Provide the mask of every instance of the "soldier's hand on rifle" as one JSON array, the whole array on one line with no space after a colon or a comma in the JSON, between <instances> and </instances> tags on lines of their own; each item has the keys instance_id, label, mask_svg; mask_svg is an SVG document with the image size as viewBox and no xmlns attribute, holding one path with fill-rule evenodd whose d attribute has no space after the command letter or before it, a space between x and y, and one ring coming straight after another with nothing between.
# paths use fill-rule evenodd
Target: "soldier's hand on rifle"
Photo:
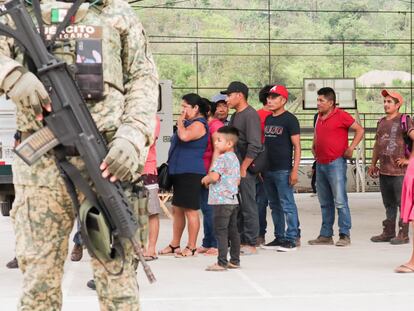
<instances>
[{"instance_id":1,"label":"soldier's hand on rifle","mask_svg":"<svg viewBox=\"0 0 414 311\"><path fill-rule=\"evenodd\" d=\"M132 176L138 169L139 163L139 157L137 151L131 142L125 139L121 138L116 138L113 142L108 153L100 167L102 171L102 175L105 179L109 177L111 182L114 182L119 179L121 181L128 181Z\"/></svg>"},{"instance_id":2,"label":"soldier's hand on rifle","mask_svg":"<svg viewBox=\"0 0 414 311\"><path fill-rule=\"evenodd\" d=\"M51 101L47 91L39 79L31 72L24 72L19 68L8 74L4 80L2 87L8 97L16 104L25 107L31 106L33 109L37 120L43 120L42 107L49 112L51 111Z\"/></svg>"}]
</instances>

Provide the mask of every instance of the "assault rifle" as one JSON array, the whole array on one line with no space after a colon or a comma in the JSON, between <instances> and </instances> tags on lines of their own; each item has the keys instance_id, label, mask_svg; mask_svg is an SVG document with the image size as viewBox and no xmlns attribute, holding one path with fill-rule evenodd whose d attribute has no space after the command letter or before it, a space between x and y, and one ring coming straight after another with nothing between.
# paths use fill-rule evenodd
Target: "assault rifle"
<instances>
[{"instance_id":1,"label":"assault rifle","mask_svg":"<svg viewBox=\"0 0 414 311\"><path fill-rule=\"evenodd\" d=\"M1 7L1 16L8 14L14 23L15 29L0 22L0 34L11 37L16 40L33 62L37 75L48 91L51 99L52 111L44 119L44 127L23 141L16 151L17 155L30 165L37 161L42 156L52 148L60 158L57 162L62 172L68 178L67 183L71 184L84 194L96 213L103 215L105 222L109 229L112 245L117 245L113 250L123 253L123 249L119 250L121 237L130 240L150 282L155 282L155 278L144 259L140 244L135 237L139 225L135 214L119 182L113 183L101 176L100 165L108 152L105 141L96 126L79 89L66 63L53 56L48 49L44 34L40 11L40 5L39 0L34 0L33 5L39 29L37 29L22 0L12 0ZM84 162L88 174L95 190L81 176L78 170L66 160L64 151L70 148L76 150ZM84 0L77 0L69 10L62 24L69 21ZM63 27L59 26L55 36L59 35ZM89 241L85 244L89 250L93 249ZM87 226L82 224L82 234Z\"/></svg>"}]
</instances>

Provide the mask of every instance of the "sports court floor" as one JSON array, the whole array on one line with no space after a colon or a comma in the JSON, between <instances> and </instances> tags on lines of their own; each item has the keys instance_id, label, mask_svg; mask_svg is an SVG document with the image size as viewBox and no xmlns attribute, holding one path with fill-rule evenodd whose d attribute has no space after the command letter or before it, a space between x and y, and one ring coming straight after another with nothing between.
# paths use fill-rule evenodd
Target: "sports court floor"
<instances>
[{"instance_id":1,"label":"sports court floor","mask_svg":"<svg viewBox=\"0 0 414 311\"><path fill-rule=\"evenodd\" d=\"M140 269L139 276L142 311L169 311L204 310L208 311L231 310L306 310L330 311L371 310L410 310L414 304L414 273L404 275L392 273L393 268L407 260L411 250L411 245L395 246L388 244L375 244L369 241L370 235L379 233L384 211L379 193L349 194L353 221L352 246L348 248L338 248L334 246L308 246L306 241L317 236L320 223L320 212L317 198L304 194L296 195L296 201L299 209L302 232L302 246L296 252L282 253L260 249L259 254L241 258L242 269L223 272L207 272L203 269L215 259L200 255L194 258L177 259L173 257L162 257L150 264L158 280L156 284L150 285ZM74 263L67 260L63 284L64 302L63 311L99 310L97 298L94 292L85 286L92 273L85 255L81 262ZM10 270L5 267L6 262L13 257L14 241L10 219L0 216L0 311L16 310L22 278L19 270ZM168 219L163 217L158 247L163 247L169 242L172 222ZM273 226L268 212L269 228L266 239L271 240ZM185 236L182 245L187 240Z\"/></svg>"}]
</instances>

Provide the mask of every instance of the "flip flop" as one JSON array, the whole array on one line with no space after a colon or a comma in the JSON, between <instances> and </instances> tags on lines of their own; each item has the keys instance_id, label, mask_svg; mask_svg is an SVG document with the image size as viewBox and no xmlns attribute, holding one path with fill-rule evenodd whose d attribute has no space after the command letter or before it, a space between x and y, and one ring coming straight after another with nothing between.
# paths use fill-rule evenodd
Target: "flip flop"
<instances>
[{"instance_id":1,"label":"flip flop","mask_svg":"<svg viewBox=\"0 0 414 311\"><path fill-rule=\"evenodd\" d=\"M202 254L206 253L207 251L208 253L209 248L206 248L202 246L197 248L197 253Z\"/></svg>"},{"instance_id":2,"label":"flip flop","mask_svg":"<svg viewBox=\"0 0 414 311\"><path fill-rule=\"evenodd\" d=\"M158 257L154 255L155 256L144 256L145 261L149 262L147 261L153 261L158 259Z\"/></svg>"},{"instance_id":3,"label":"flip flop","mask_svg":"<svg viewBox=\"0 0 414 311\"><path fill-rule=\"evenodd\" d=\"M221 266L216 263L214 264L209 266L204 270L209 271L220 272L227 271L227 268Z\"/></svg>"},{"instance_id":4,"label":"flip flop","mask_svg":"<svg viewBox=\"0 0 414 311\"><path fill-rule=\"evenodd\" d=\"M394 270L397 273L414 273L414 268L404 264L403 264L399 266Z\"/></svg>"},{"instance_id":5,"label":"flip flop","mask_svg":"<svg viewBox=\"0 0 414 311\"><path fill-rule=\"evenodd\" d=\"M217 256L218 254L218 249L216 248L209 248L205 253L204 255L207 256Z\"/></svg>"},{"instance_id":6,"label":"flip flop","mask_svg":"<svg viewBox=\"0 0 414 311\"><path fill-rule=\"evenodd\" d=\"M255 255L257 254L257 250L256 247L247 246L240 248L240 254L243 255Z\"/></svg>"},{"instance_id":7,"label":"flip flop","mask_svg":"<svg viewBox=\"0 0 414 311\"><path fill-rule=\"evenodd\" d=\"M240 269L240 264L236 265L238 264L234 264L230 262L228 262L227 268L230 269Z\"/></svg>"}]
</instances>

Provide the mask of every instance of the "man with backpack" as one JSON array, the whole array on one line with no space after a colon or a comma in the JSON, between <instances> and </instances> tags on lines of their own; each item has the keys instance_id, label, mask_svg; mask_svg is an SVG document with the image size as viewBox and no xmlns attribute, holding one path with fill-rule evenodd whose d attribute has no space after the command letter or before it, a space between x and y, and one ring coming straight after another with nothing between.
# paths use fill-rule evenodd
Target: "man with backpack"
<instances>
[{"instance_id":1,"label":"man with backpack","mask_svg":"<svg viewBox=\"0 0 414 311\"><path fill-rule=\"evenodd\" d=\"M399 93L386 90L382 90L381 94L384 98L384 110L386 115L378 121L371 165L368 170L368 174L372 177L379 177L381 193L386 212L386 219L382 222L383 226L383 232L379 235L371 237L371 242L389 242L394 245L404 244L409 243L408 224L403 224L401 220L399 222L399 231L396 237L396 222L398 211L400 208L402 185L408 161L409 154L411 150L411 140L414 139L413 123L411 119L408 115L399 113L399 110L403 103L403 98ZM375 166L379 160L380 167Z\"/></svg>"}]
</instances>

